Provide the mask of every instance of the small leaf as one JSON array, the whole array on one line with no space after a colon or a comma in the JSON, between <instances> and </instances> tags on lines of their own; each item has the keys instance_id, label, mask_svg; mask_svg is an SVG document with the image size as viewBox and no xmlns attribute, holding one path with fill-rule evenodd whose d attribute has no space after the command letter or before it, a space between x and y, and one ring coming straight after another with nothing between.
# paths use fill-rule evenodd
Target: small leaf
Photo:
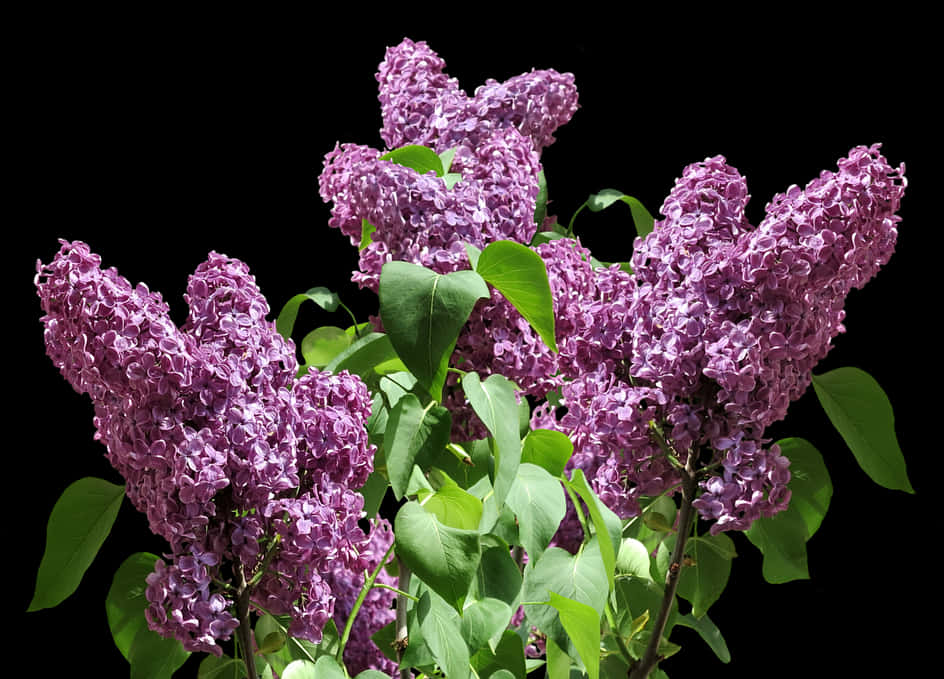
<instances>
[{"instance_id":1,"label":"small leaf","mask_svg":"<svg viewBox=\"0 0 944 679\"><path fill-rule=\"evenodd\" d=\"M460 625L462 638L466 641L469 651L474 653L484 646L490 639L500 637L510 621L513 611L507 603L495 598L485 598L474 602L467 606L463 612Z\"/></svg>"},{"instance_id":2,"label":"small leaf","mask_svg":"<svg viewBox=\"0 0 944 679\"><path fill-rule=\"evenodd\" d=\"M512 304L552 351L557 352L553 299L548 280L546 265L538 253L526 246L513 241L496 241L491 243L482 251L475 268L485 281L494 286Z\"/></svg>"},{"instance_id":3,"label":"small leaf","mask_svg":"<svg viewBox=\"0 0 944 679\"><path fill-rule=\"evenodd\" d=\"M534 220L539 229L543 224L547 216L548 189L545 174L542 168L538 173L538 192L536 201Z\"/></svg>"},{"instance_id":4,"label":"small leaf","mask_svg":"<svg viewBox=\"0 0 944 679\"><path fill-rule=\"evenodd\" d=\"M332 312L336 310L340 302L338 295L327 288L319 286L292 297L283 307L276 320L276 331L286 339L290 339L297 317L300 305L307 300L311 300L327 311Z\"/></svg>"},{"instance_id":5,"label":"small leaf","mask_svg":"<svg viewBox=\"0 0 944 679\"><path fill-rule=\"evenodd\" d=\"M57 606L75 591L111 530L124 496L124 486L113 484L100 478L86 477L75 482L65 489L53 508L47 525L46 546L38 571L35 591L28 612Z\"/></svg>"},{"instance_id":6,"label":"small leaf","mask_svg":"<svg viewBox=\"0 0 944 679\"><path fill-rule=\"evenodd\" d=\"M820 375L813 375L812 380L815 391L824 410L849 447L864 472L878 484L884 487L915 493L907 475L905 461L896 437L892 407L886 394L872 376L857 368L845 367Z\"/></svg>"},{"instance_id":7,"label":"small leaf","mask_svg":"<svg viewBox=\"0 0 944 679\"><path fill-rule=\"evenodd\" d=\"M629 206L638 237L644 237L652 231L654 226L654 218L639 200L613 189L605 189L595 194L591 195L586 202L587 207L592 211L597 212L606 208L618 201L622 201Z\"/></svg>"},{"instance_id":8,"label":"small leaf","mask_svg":"<svg viewBox=\"0 0 944 679\"><path fill-rule=\"evenodd\" d=\"M631 537L627 537L622 540L616 559L616 572L623 574L628 574L643 578L651 579L650 570L650 557L649 552L643 543Z\"/></svg>"},{"instance_id":9,"label":"small leaf","mask_svg":"<svg viewBox=\"0 0 944 679\"><path fill-rule=\"evenodd\" d=\"M433 492L422 489L417 495L418 499L425 510L434 514L443 525L466 530L477 530L482 516L482 501L461 488L444 474L440 474L449 480Z\"/></svg>"},{"instance_id":10,"label":"small leaf","mask_svg":"<svg viewBox=\"0 0 944 679\"><path fill-rule=\"evenodd\" d=\"M442 160L432 149L419 145L408 145L393 150L383 155L378 159L390 161L414 170L422 175L432 172L441 177L444 173Z\"/></svg>"},{"instance_id":11,"label":"small leaf","mask_svg":"<svg viewBox=\"0 0 944 679\"><path fill-rule=\"evenodd\" d=\"M491 434L494 444L495 469L493 484L496 506L500 509L517 474L521 455L521 441L518 428L518 412L514 384L499 374L490 374L483 383L477 373L467 373L462 379L463 390L472 408Z\"/></svg>"},{"instance_id":12,"label":"small leaf","mask_svg":"<svg viewBox=\"0 0 944 679\"><path fill-rule=\"evenodd\" d=\"M414 394L406 393L397 402L389 414L384 441L388 477L396 499L401 499L406 491L415 461L424 451L427 457L433 456L443 449L448 442L451 426L451 416L448 410L431 402L425 409Z\"/></svg>"},{"instance_id":13,"label":"small leaf","mask_svg":"<svg viewBox=\"0 0 944 679\"><path fill-rule=\"evenodd\" d=\"M707 615L697 618L690 614L685 614L677 617L678 624L695 630L708 645L719 659L723 663L729 663L731 659L731 655L724 639L718 627L711 621Z\"/></svg>"},{"instance_id":14,"label":"small leaf","mask_svg":"<svg viewBox=\"0 0 944 679\"><path fill-rule=\"evenodd\" d=\"M280 679L345 679L344 671L337 665L336 660L329 656L322 656L315 662L305 659L293 660L280 675Z\"/></svg>"},{"instance_id":15,"label":"small leaf","mask_svg":"<svg viewBox=\"0 0 944 679\"><path fill-rule=\"evenodd\" d=\"M470 675L470 661L469 650L461 632L459 615L453 607L430 591L424 591L416 606L416 615L426 643L446 677L450 679L467 679Z\"/></svg>"},{"instance_id":16,"label":"small leaf","mask_svg":"<svg viewBox=\"0 0 944 679\"><path fill-rule=\"evenodd\" d=\"M590 679L598 679L599 675L600 649L600 613L588 605L559 595L552 591L549 594L549 604L557 610L563 626L583 662Z\"/></svg>"},{"instance_id":17,"label":"small leaf","mask_svg":"<svg viewBox=\"0 0 944 679\"><path fill-rule=\"evenodd\" d=\"M573 452L573 444L567 435L562 432L544 429L537 429L529 432L523 440L521 462L534 464L542 467L555 477L559 477L563 475L567 463Z\"/></svg>"},{"instance_id":18,"label":"small leaf","mask_svg":"<svg viewBox=\"0 0 944 679\"><path fill-rule=\"evenodd\" d=\"M470 663L480 678L490 678L501 672L509 672L514 679L525 679L527 674L523 642L520 636L513 630L505 630L493 650L490 646L484 646L470 658Z\"/></svg>"},{"instance_id":19,"label":"small leaf","mask_svg":"<svg viewBox=\"0 0 944 679\"><path fill-rule=\"evenodd\" d=\"M389 337L382 333L370 333L353 342L349 347L333 358L331 362L324 367L324 371L336 374L344 370L357 375L362 379L371 391L378 391L381 377L386 374L390 374L405 370L405 366L400 362Z\"/></svg>"},{"instance_id":20,"label":"small leaf","mask_svg":"<svg viewBox=\"0 0 944 679\"><path fill-rule=\"evenodd\" d=\"M506 498L506 503L517 518L521 544L527 551L530 563L536 563L555 534L566 513L566 503L563 489L559 480L551 476L544 468L528 463L522 463L519 468L517 475Z\"/></svg>"},{"instance_id":21,"label":"small leaf","mask_svg":"<svg viewBox=\"0 0 944 679\"><path fill-rule=\"evenodd\" d=\"M323 326L310 331L302 340L301 351L306 364L321 369L351 345L351 337L344 329L333 326Z\"/></svg>"},{"instance_id":22,"label":"small leaf","mask_svg":"<svg viewBox=\"0 0 944 679\"><path fill-rule=\"evenodd\" d=\"M600 537L600 550L604 568L611 590L614 584L614 578L616 555L620 548L621 541L622 525L618 516L600 501L587 482L582 470L578 468L573 470L571 481L564 481L567 486L576 491L587 506L596 535Z\"/></svg>"},{"instance_id":23,"label":"small leaf","mask_svg":"<svg viewBox=\"0 0 944 679\"><path fill-rule=\"evenodd\" d=\"M686 554L691 560L691 564L682 567L677 593L692 604L692 615L697 618L702 617L713 603L717 601L725 588L731 571L731 555L736 554L732 539L722 532L715 536L692 537L686 545Z\"/></svg>"}]
</instances>

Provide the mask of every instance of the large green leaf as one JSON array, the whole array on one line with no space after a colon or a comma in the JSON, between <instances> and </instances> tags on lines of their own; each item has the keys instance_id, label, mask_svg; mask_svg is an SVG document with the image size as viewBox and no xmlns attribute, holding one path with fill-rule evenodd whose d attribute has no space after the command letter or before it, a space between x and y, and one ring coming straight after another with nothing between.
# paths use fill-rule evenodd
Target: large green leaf
<instances>
[{"instance_id":1,"label":"large green leaf","mask_svg":"<svg viewBox=\"0 0 944 679\"><path fill-rule=\"evenodd\" d=\"M500 509L517 475L521 456L521 442L518 425L518 406L515 394L515 385L499 374L489 375L483 383L478 374L469 372L462 377L462 386L465 394L474 411L491 434L494 442L495 469L493 484L496 506Z\"/></svg>"},{"instance_id":2,"label":"large green leaf","mask_svg":"<svg viewBox=\"0 0 944 679\"><path fill-rule=\"evenodd\" d=\"M591 606L559 595L551 590L549 594L549 604L557 610L562 624L578 653L591 679L598 679L599 675L600 649L600 620L601 614Z\"/></svg>"},{"instance_id":3,"label":"large green leaf","mask_svg":"<svg viewBox=\"0 0 944 679\"><path fill-rule=\"evenodd\" d=\"M802 438L788 438L777 442L783 454L791 460L791 479L788 485L791 491L790 505L786 509L771 517L762 517L756 520L745 534L764 556L762 568L764 577L770 583L780 583L809 577L807 562L806 543L819 527L827 511L832 494L832 486L828 471L818 450Z\"/></svg>"},{"instance_id":4,"label":"large green leaf","mask_svg":"<svg viewBox=\"0 0 944 679\"><path fill-rule=\"evenodd\" d=\"M526 667L523 643L521 638L514 630L506 630L502 634L494 649L489 646L484 646L471 657L471 664L480 678L492 677L504 670L509 673L516 679L526 679Z\"/></svg>"},{"instance_id":5,"label":"large green leaf","mask_svg":"<svg viewBox=\"0 0 944 679\"><path fill-rule=\"evenodd\" d=\"M472 586L472 595L477 599L493 598L502 601L511 607L515 607L518 601L522 583L522 577L508 549L504 547L497 546L484 549L481 558Z\"/></svg>"},{"instance_id":6,"label":"large green leaf","mask_svg":"<svg viewBox=\"0 0 944 679\"><path fill-rule=\"evenodd\" d=\"M39 567L34 595L27 611L33 611L56 606L73 593L110 532L124 497L124 487L98 478L86 477L75 482L66 488L52 509L47 526L45 551Z\"/></svg>"},{"instance_id":7,"label":"large green leaf","mask_svg":"<svg viewBox=\"0 0 944 679\"><path fill-rule=\"evenodd\" d=\"M566 504L563 489L559 480L551 476L544 468L528 463L522 463L506 498L506 503L517 518L519 536L522 544L527 552L530 563L536 563L555 534L566 513Z\"/></svg>"},{"instance_id":8,"label":"large green leaf","mask_svg":"<svg viewBox=\"0 0 944 679\"><path fill-rule=\"evenodd\" d=\"M490 297L488 287L480 275L472 271L459 271L443 275L409 262L392 261L385 264L381 270L379 291L380 315L393 347L408 369L430 393L436 401L440 400L449 359L459 334L478 299Z\"/></svg>"},{"instance_id":9,"label":"large green leaf","mask_svg":"<svg viewBox=\"0 0 944 679\"><path fill-rule=\"evenodd\" d=\"M411 393L405 393L397 402L390 412L385 432L384 444L387 472L395 497L400 500L406 491L415 460L424 451L429 456L437 454L448 443L451 426L451 416L448 410L432 402L424 408L417 397Z\"/></svg>"},{"instance_id":10,"label":"large green leaf","mask_svg":"<svg viewBox=\"0 0 944 679\"><path fill-rule=\"evenodd\" d=\"M121 564L115 574L105 602L107 620L114 642L125 658L129 660L131 646L139 630L148 628L145 616L145 611L149 604L145 597L146 579L153 571L155 564L159 557L150 553L140 552L131 555Z\"/></svg>"},{"instance_id":11,"label":"large green leaf","mask_svg":"<svg viewBox=\"0 0 944 679\"><path fill-rule=\"evenodd\" d=\"M593 537L574 555L558 547L549 547L534 566L526 569L522 591L522 600L527 602L548 601L550 591L590 606L601 615L607 599L608 584L597 538ZM555 641L559 647L570 655L568 637L555 609L542 604L536 605L528 604L525 609L529 622Z\"/></svg>"},{"instance_id":12,"label":"large green leaf","mask_svg":"<svg viewBox=\"0 0 944 679\"><path fill-rule=\"evenodd\" d=\"M458 611L461 611L481 558L479 535L477 531L458 529L443 525L436 517L413 500L402 505L395 518L394 525L397 553L417 576Z\"/></svg>"},{"instance_id":13,"label":"large green leaf","mask_svg":"<svg viewBox=\"0 0 944 679\"><path fill-rule=\"evenodd\" d=\"M307 366L313 366L320 369L327 365L337 356L350 346L352 338L344 329L334 326L323 326L310 331L301 341L301 352Z\"/></svg>"},{"instance_id":14,"label":"large green leaf","mask_svg":"<svg viewBox=\"0 0 944 679\"><path fill-rule=\"evenodd\" d=\"M858 368L844 367L819 375L813 375L812 380L815 391L824 410L849 447L862 469L878 484L884 487L914 493L907 475L905 460L896 437L892 407L886 394L872 376Z\"/></svg>"},{"instance_id":15,"label":"large green leaf","mask_svg":"<svg viewBox=\"0 0 944 679\"><path fill-rule=\"evenodd\" d=\"M448 679L466 679L470 678L469 650L462 635L459 613L448 603L427 589L420 597L416 607L416 615L426 643L443 672Z\"/></svg>"},{"instance_id":16,"label":"large green leaf","mask_svg":"<svg viewBox=\"0 0 944 679\"><path fill-rule=\"evenodd\" d=\"M719 629L710 619L707 615L697 618L690 614L680 615L676 618L678 624L695 630L714 652L721 662L725 663L729 663L731 659L730 653L726 643Z\"/></svg>"},{"instance_id":17,"label":"large green leaf","mask_svg":"<svg viewBox=\"0 0 944 679\"><path fill-rule=\"evenodd\" d=\"M481 253L476 264L476 271L508 300L528 322L552 351L557 351L553 302L545 263L535 251L525 245L512 241L497 241L489 244Z\"/></svg>"}]
</instances>

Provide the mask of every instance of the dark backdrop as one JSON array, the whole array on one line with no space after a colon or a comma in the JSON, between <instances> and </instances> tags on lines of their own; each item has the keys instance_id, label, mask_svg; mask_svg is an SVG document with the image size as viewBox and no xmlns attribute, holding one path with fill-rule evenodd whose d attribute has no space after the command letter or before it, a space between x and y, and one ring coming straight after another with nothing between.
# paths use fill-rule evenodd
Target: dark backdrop
<instances>
[{"instance_id":1,"label":"dark backdrop","mask_svg":"<svg viewBox=\"0 0 944 679\"><path fill-rule=\"evenodd\" d=\"M126 677L126 665L109 638L103 605L113 571L129 553L164 549L128 504L78 592L55 609L26 614L43 548L46 518L59 495L70 482L88 474L119 481L93 437L91 404L73 392L45 356L32 277L37 257L49 262L62 238L83 240L125 276L162 292L180 323L187 275L213 250L246 260L275 312L292 295L319 284L333 288L363 317L375 311L375 299L348 282L357 257L344 237L327 227L328 208L316 193L323 156L339 141L381 146L374 74L386 47L408 37L429 42L468 93L490 76L501 80L535 67L574 72L582 106L543 155L554 213L567 220L589 193L615 187L640 199L654 214L685 165L721 153L746 176L752 197L748 212L755 224L772 195L830 168L855 145L881 142L890 163L906 162L909 187L904 198L898 251L876 280L848 300L847 328L821 369L853 364L872 373L889 394L916 496L878 487L865 476L808 392L773 434L806 436L824 453L834 484L833 507L809 546L811 580L771 586L762 580L758 553L740 534L728 592L710 612L727 639L734 661L724 667L695 636L679 635L684 651L663 666L673 679L700 672L727 677L833 676L841 670L869 677L918 668L934 642L924 617L937 595L931 501L935 493L932 459L940 450L930 406L939 382L937 220L931 217L941 172L933 159L940 136L931 127L931 48L922 36L923 17L863 17L824 24L819 14L774 15L755 25L748 17L688 16L679 11L654 18L601 16L592 30L577 31L564 14L553 31L502 14L501 29L455 30L472 16L435 28L389 18L386 8L383 29L365 28L366 17L333 19L292 16L43 16L15 23L9 106L17 118L7 137L15 152L7 186L15 208L5 222L14 253L6 259L7 360L15 366L9 396L14 406L7 456L14 461L6 562L13 591L5 594L8 649L27 663L26 676L52 676L93 663L101 677ZM581 215L577 228L585 243L610 261L628 258L632 241L627 211L618 206L605 213ZM304 307L300 326L338 322ZM193 660L177 676L196 677Z\"/></svg>"}]
</instances>

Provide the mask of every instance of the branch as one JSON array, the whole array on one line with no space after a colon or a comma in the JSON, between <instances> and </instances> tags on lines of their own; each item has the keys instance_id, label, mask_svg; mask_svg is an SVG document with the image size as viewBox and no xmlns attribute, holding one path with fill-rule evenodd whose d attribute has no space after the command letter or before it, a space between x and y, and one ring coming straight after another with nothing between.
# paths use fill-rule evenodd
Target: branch
<instances>
[{"instance_id":1,"label":"branch","mask_svg":"<svg viewBox=\"0 0 944 679\"><path fill-rule=\"evenodd\" d=\"M250 607L250 599L252 590L247 584L242 565L237 563L236 570L238 578L236 608L239 625L236 632L247 673L247 679L258 679L252 647L253 642L249 611Z\"/></svg>"},{"instance_id":2,"label":"branch","mask_svg":"<svg viewBox=\"0 0 944 679\"><path fill-rule=\"evenodd\" d=\"M410 587L411 571L398 555L398 568L399 576L398 585L402 593L397 595L396 612L396 632L394 643L397 656L398 666L402 661L402 656L409 643L407 613L408 599L406 595ZM412 671L408 668L400 669L400 679L412 679Z\"/></svg>"},{"instance_id":3,"label":"branch","mask_svg":"<svg viewBox=\"0 0 944 679\"><path fill-rule=\"evenodd\" d=\"M659 645L667 623L672 604L674 600L683 564L684 550L693 517L693 502L697 488L697 480L694 464L695 453L691 451L684 467L679 470L682 478L682 500L677 537L666 578L663 600L649 642L641 659L633 665L628 679L646 679L661 659L658 653Z\"/></svg>"}]
</instances>

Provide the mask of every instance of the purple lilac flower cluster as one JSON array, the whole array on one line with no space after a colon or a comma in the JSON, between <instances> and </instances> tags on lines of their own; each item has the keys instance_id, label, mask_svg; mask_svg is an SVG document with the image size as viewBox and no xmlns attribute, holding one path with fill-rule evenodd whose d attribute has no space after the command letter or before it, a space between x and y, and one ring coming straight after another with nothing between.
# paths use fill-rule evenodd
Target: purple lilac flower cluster
<instances>
[{"instance_id":1,"label":"purple lilac flower cluster","mask_svg":"<svg viewBox=\"0 0 944 679\"><path fill-rule=\"evenodd\" d=\"M609 369L587 372L562 386L562 400L569 410L559 421L547 406L536 410L531 426L564 430L576 444L572 465L584 469L604 501L622 516L637 512L636 497L668 491L679 481L648 423L662 423L665 442L682 460L707 449L719 471L702 483L703 494L694 502L703 517L714 520L712 532L748 528L757 517L774 515L788 504L789 460L763 436L766 427L785 416L788 405L809 387L812 369L830 350L832 339L841 331L847 292L865 284L892 255L897 235L898 210L905 186L904 167L891 168L876 146L854 148L834 172L824 172L803 189L794 186L768 204L765 218L755 230L743 216L748 197L744 179L719 156L688 166L661 208L663 218L645 239L637 239L632 262L635 284L627 288L625 336L613 357L621 360L615 373ZM563 546L579 544L579 527L566 519L557 540Z\"/></svg>"},{"instance_id":2,"label":"purple lilac flower cluster","mask_svg":"<svg viewBox=\"0 0 944 679\"><path fill-rule=\"evenodd\" d=\"M148 619L153 630L179 639L187 649L220 653L219 641L229 638L238 623L232 613L235 584L258 575L251 599L265 611L292 616L290 634L318 643L323 625L332 616L335 597L324 576L340 570L362 571L368 563L369 539L359 526L364 499L356 492L371 471L374 448L368 443L365 424L371 408L367 389L359 379L344 372L334 375L313 371L296 380L295 346L282 338L265 318L270 310L244 263L213 252L190 278L186 296L190 313L182 328L174 326L162 297L142 284L134 287L112 268L102 270L101 261L83 242L64 242L50 265L37 264L36 284L43 307L47 353L76 391L89 394L94 404L96 436L107 448L107 458L126 481L126 492L133 505L147 515L151 529L170 543L169 564L161 559L147 581Z\"/></svg>"},{"instance_id":3,"label":"purple lilac flower cluster","mask_svg":"<svg viewBox=\"0 0 944 679\"><path fill-rule=\"evenodd\" d=\"M319 192L324 201L333 203L329 224L348 236L353 244L361 246L363 222L376 228L360 251L359 271L351 279L377 292L381 266L389 260L408 261L445 273L468 267L463 241L480 248L492 241L506 239L529 243L535 232L534 214L540 168L539 153L554 140L553 131L570 119L578 105L572 75L549 70L533 71L499 83L491 79L470 98L443 71L445 64L425 43L406 39L399 45L388 49L377 73L383 125L381 135L390 150L407 145L425 145L439 153L454 150L450 170L463 178L451 189L432 173L425 175L381 158L381 152L356 144L337 145L325 158L324 169L319 179Z\"/></svg>"}]
</instances>

